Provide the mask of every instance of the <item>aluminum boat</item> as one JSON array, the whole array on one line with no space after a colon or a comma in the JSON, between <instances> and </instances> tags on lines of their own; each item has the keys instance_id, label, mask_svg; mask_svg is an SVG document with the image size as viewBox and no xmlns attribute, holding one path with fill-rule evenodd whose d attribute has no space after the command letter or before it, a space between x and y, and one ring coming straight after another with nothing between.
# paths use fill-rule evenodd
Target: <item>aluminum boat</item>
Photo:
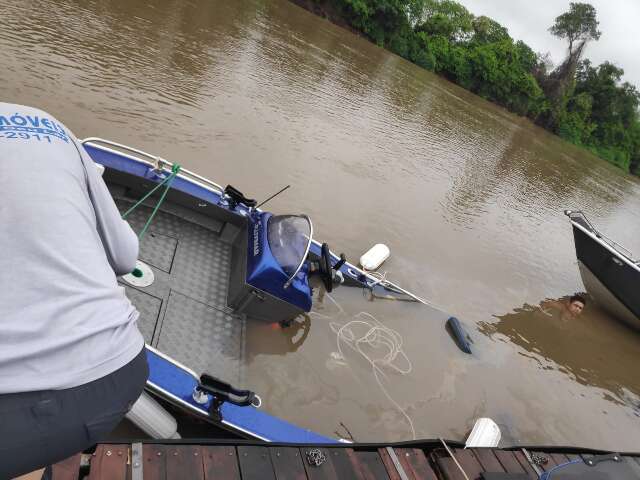
<instances>
[{"instance_id":1,"label":"aluminum boat","mask_svg":"<svg viewBox=\"0 0 640 480\"><path fill-rule=\"evenodd\" d=\"M612 315L634 328L640 329L640 261L634 258L630 251L604 235L596 229L583 212L567 210L563 213L569 217L573 230L576 252L580 273L586 290L595 301Z\"/></svg>"},{"instance_id":2,"label":"aluminum boat","mask_svg":"<svg viewBox=\"0 0 640 480\"><path fill-rule=\"evenodd\" d=\"M88 138L81 142L100 170L116 204L136 232L146 232L141 240L138 266L133 273L118 279L140 313L138 325L145 338L150 374L145 393L127 417L153 438L178 437L175 417L191 426L203 424L197 435L244 437L260 440L317 443L338 441L298 427L263 412L259 395L241 388L246 322L280 322L284 327L295 318L311 310L314 287L330 292L338 284L362 287L380 295L402 297L414 301L424 301L383 278L376 277L347 262L344 256L332 253L327 245L314 241L312 220L304 215L275 215L260 209L256 203L231 186L224 187L146 152L99 138Z\"/></svg>"}]
</instances>

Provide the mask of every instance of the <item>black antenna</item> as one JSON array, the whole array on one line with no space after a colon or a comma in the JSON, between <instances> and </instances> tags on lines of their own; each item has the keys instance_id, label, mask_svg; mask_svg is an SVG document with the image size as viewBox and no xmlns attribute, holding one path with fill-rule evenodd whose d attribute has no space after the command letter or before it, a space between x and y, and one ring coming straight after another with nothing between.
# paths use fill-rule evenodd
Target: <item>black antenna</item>
<instances>
[{"instance_id":1,"label":"black antenna","mask_svg":"<svg viewBox=\"0 0 640 480\"><path fill-rule=\"evenodd\" d=\"M276 193L272 195L255 207L256 208L258 208L274 198L282 193L289 188L290 188L290 185L287 185Z\"/></svg>"}]
</instances>

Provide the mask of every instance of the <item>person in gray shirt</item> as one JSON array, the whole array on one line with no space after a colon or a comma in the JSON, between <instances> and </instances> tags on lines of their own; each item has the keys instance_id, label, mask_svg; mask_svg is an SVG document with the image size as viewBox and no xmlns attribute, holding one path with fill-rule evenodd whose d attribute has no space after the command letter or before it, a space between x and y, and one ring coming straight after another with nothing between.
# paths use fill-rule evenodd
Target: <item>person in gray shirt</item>
<instances>
[{"instance_id":1,"label":"person in gray shirt","mask_svg":"<svg viewBox=\"0 0 640 480\"><path fill-rule=\"evenodd\" d=\"M121 216L95 165L81 144L64 125L46 112L21 105L0 102L0 478L7 478L52 464L84 449L100 440L114 428L142 392L148 375L143 337L136 326L138 313L117 282L117 277L133 271L138 254L138 238Z\"/></svg>"}]
</instances>

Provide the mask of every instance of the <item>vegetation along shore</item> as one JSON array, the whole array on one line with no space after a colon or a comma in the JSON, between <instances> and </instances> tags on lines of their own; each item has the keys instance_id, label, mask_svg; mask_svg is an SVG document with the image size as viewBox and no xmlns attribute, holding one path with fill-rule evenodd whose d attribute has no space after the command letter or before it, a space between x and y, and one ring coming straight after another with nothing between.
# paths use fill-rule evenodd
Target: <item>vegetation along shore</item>
<instances>
[{"instance_id":1,"label":"vegetation along shore","mask_svg":"<svg viewBox=\"0 0 640 480\"><path fill-rule=\"evenodd\" d=\"M582 55L587 43L601 38L595 8L587 3L571 3L568 11L557 17L549 29L550 33L567 41L567 55L563 62L554 66L547 55L538 53L522 41L513 39L506 28L487 16L475 16L462 5L452 0L292 0L297 4L338 24L363 35L373 42L424 68L439 74L486 99L496 103L519 115L528 117L537 124L570 142L583 147L627 172L640 175L640 94L635 86L623 80L624 69L610 62L594 65Z\"/></svg>"}]
</instances>

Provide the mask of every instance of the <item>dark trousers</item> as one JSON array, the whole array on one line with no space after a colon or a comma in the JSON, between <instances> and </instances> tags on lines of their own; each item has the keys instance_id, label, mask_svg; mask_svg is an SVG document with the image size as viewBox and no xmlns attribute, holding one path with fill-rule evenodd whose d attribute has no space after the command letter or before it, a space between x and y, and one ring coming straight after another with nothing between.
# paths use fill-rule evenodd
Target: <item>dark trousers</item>
<instances>
[{"instance_id":1,"label":"dark trousers","mask_svg":"<svg viewBox=\"0 0 640 480\"><path fill-rule=\"evenodd\" d=\"M142 393L148 376L148 367L144 347L134 360L113 373L84 385L64 390L50 390L0 395L0 479L4 480L60 461L91 446L105 438L117 425Z\"/></svg>"}]
</instances>

